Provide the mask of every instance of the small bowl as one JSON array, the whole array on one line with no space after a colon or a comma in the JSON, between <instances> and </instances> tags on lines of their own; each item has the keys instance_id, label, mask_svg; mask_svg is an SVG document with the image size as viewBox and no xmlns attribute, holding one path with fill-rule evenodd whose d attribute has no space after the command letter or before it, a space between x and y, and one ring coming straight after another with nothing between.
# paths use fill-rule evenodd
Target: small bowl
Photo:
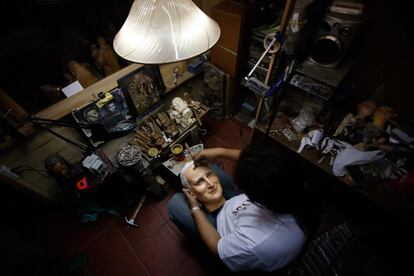
<instances>
[{"instance_id":1,"label":"small bowl","mask_svg":"<svg viewBox=\"0 0 414 276\"><path fill-rule=\"evenodd\" d=\"M171 147L171 153L172 153L175 160L178 161L182 161L186 158L185 157L184 151L182 145L178 144L176 144Z\"/></svg>"}]
</instances>

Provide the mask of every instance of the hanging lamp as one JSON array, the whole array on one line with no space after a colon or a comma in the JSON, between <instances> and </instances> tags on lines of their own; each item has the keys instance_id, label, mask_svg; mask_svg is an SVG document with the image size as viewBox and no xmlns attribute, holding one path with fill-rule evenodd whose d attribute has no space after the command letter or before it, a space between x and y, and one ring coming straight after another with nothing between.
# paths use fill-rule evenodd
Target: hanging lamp
<instances>
[{"instance_id":1,"label":"hanging lamp","mask_svg":"<svg viewBox=\"0 0 414 276\"><path fill-rule=\"evenodd\" d=\"M207 51L218 41L220 34L220 29L217 23L200 10L191 0L135 0L125 22L120 30L115 37L113 44L115 50L117 54L127 60L139 63L148 64L159 64L175 62L191 58Z\"/></svg>"}]
</instances>

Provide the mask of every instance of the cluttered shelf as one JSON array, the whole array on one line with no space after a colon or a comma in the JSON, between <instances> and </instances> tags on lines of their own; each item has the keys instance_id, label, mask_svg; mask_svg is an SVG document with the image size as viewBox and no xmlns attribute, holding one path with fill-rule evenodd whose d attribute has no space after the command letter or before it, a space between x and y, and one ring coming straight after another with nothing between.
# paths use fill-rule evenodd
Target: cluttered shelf
<instances>
[{"instance_id":1,"label":"cluttered shelf","mask_svg":"<svg viewBox=\"0 0 414 276\"><path fill-rule=\"evenodd\" d=\"M167 155L169 154L168 150L175 144L180 142L200 125L201 119L208 113L209 109L205 105L201 105L197 112L194 109L194 116L197 118L191 122L188 126L184 127L175 125L176 131L171 132L172 136L165 139L163 143L158 145L153 143L157 143L157 139L153 140L154 135L150 135L145 132L145 129L152 129L147 125L151 123L154 133L162 130L159 128L167 128L168 126L161 124L159 126L159 120L154 120L153 117L157 118L158 114L162 114L165 112L160 109L158 109L151 114L141 119L136 130L124 136L107 142L100 147L114 166L120 168L118 157L120 151L128 145L132 145L138 147L143 154L142 154L147 164L150 164L154 158L160 155Z\"/></svg>"},{"instance_id":2,"label":"cluttered shelf","mask_svg":"<svg viewBox=\"0 0 414 276\"><path fill-rule=\"evenodd\" d=\"M414 215L412 211L412 203L407 195L397 191L396 184L389 181L376 178L368 179L366 177L356 178L354 174L350 175L349 170L344 176L339 176L334 173L333 164L336 156L330 154L324 155L321 150L309 145L301 147L302 142L309 137L311 142L313 136L308 134L297 133L291 125L288 116L283 114L274 120L269 129L268 136L278 143L298 154L313 165L322 170L335 179L344 184L352 190L357 192L369 200L384 208L391 213L398 216L411 226L414 226ZM256 125L256 129L262 134L266 134L268 124L261 122Z\"/></svg>"},{"instance_id":3,"label":"cluttered shelf","mask_svg":"<svg viewBox=\"0 0 414 276\"><path fill-rule=\"evenodd\" d=\"M200 118L207 112L208 108L199 105L199 102L192 101L188 108L173 112L170 99L183 91L191 97L192 92L185 88L184 83L201 75L202 63L196 61L188 65L188 70L194 70L191 72L187 71L187 65L174 64L155 66L132 64L90 86L76 94L39 113L42 117L32 116L30 122L49 131L61 126L78 129L80 133L68 130L69 135L61 130L50 132L57 141L63 140L73 146L76 152L82 152L71 159L61 157L68 165L81 164L75 175L70 171L69 177L73 178L68 186L74 189L76 193L84 195L88 194L107 179L120 176L128 182L133 181L139 176L139 171L134 171L136 166L120 163L118 159L119 152L130 142L134 148L138 148L145 160L151 147L151 153L164 154L168 146L182 138L183 133L187 133L199 122ZM39 188L32 185L30 179L17 179L12 185L28 187L43 198L50 199L54 201L59 200L61 192L58 186L60 180L51 180L49 185L44 185L47 189ZM145 139L135 139L136 133L134 127L151 140L145 145L135 145L139 143L145 143ZM116 172L107 173L108 168L112 169ZM180 107L187 98L183 97ZM130 172L124 174L123 169ZM95 154L102 151L102 155ZM195 83L200 83L196 78ZM164 74L160 74L161 68ZM62 152L56 148L56 152ZM142 161L148 165L148 161Z\"/></svg>"},{"instance_id":4,"label":"cluttered shelf","mask_svg":"<svg viewBox=\"0 0 414 276\"><path fill-rule=\"evenodd\" d=\"M37 117L52 119L59 119L71 113L73 110L81 107L96 99L96 95L102 91L110 91L117 87L118 85L117 81L124 76L129 74L137 70L143 66L142 64L133 63L113 74L84 89L75 95L60 101L56 104L52 105L36 114ZM193 73L188 71L180 72L182 71L177 71L177 75L174 75L174 70L177 66L171 68L172 65L166 64L168 65L160 65L160 71L164 73L162 75L166 88L166 93L167 93L173 90L177 87L196 76L198 72Z\"/></svg>"},{"instance_id":5,"label":"cluttered shelf","mask_svg":"<svg viewBox=\"0 0 414 276\"><path fill-rule=\"evenodd\" d=\"M285 114L283 116L274 120L271 127L269 132L269 136L276 141L286 147L295 152L299 149L301 140L304 134L299 134L294 131L289 125L288 118ZM325 157L322 161L320 154L316 151L305 149L299 155L304 158L321 169L333 176L334 176L330 168L329 159ZM267 126L265 123L261 122L256 125L256 129L265 134L266 134ZM337 178L345 183L349 184L345 178Z\"/></svg>"}]
</instances>

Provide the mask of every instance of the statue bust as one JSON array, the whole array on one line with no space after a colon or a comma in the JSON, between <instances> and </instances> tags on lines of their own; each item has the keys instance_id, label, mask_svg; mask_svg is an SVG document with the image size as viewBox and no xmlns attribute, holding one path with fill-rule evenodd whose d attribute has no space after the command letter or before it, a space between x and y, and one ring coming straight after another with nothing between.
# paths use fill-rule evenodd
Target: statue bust
<instances>
[{"instance_id":1,"label":"statue bust","mask_svg":"<svg viewBox=\"0 0 414 276\"><path fill-rule=\"evenodd\" d=\"M175 97L172 101L172 108L168 111L170 118L175 120L176 123L180 125L184 128L186 128L194 122L195 120L193 117L193 113L190 109L187 104L183 99L179 97Z\"/></svg>"},{"instance_id":2,"label":"statue bust","mask_svg":"<svg viewBox=\"0 0 414 276\"><path fill-rule=\"evenodd\" d=\"M180 113L180 115L186 119L190 119L193 115L192 111L190 109L187 104L183 99L179 97L175 97L172 101L172 105L173 109L179 113Z\"/></svg>"}]
</instances>

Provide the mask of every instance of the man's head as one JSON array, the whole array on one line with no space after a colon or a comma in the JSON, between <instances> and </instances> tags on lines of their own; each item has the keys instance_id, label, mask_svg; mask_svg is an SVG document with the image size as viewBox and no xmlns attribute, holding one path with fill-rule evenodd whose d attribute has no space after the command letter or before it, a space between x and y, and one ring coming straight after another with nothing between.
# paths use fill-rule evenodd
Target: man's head
<instances>
[{"instance_id":1,"label":"man's head","mask_svg":"<svg viewBox=\"0 0 414 276\"><path fill-rule=\"evenodd\" d=\"M195 167L193 161L192 161L185 164L185 165L181 171L180 176L181 182L184 188L189 189L196 198L201 203L206 207L209 205L213 205L223 200L223 193L221 184L219 179L215 173L206 165L199 166Z\"/></svg>"}]
</instances>

